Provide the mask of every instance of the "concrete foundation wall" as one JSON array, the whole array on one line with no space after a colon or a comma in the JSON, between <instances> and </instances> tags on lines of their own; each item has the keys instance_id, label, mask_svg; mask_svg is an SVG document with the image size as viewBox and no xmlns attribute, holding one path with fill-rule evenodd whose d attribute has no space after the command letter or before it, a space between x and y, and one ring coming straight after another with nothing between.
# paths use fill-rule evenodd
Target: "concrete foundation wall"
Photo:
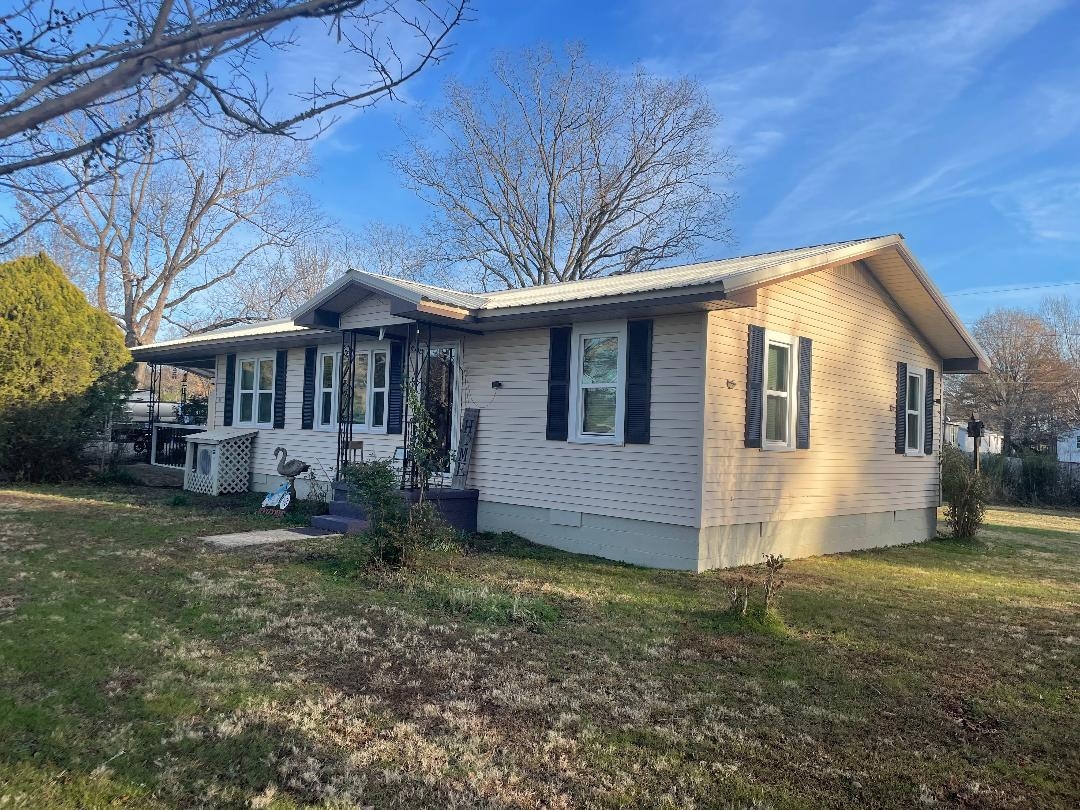
<instances>
[{"instance_id":1,"label":"concrete foundation wall","mask_svg":"<svg viewBox=\"0 0 1080 810\"><path fill-rule=\"evenodd\" d=\"M756 564L761 562L763 553L782 554L789 559L924 541L936 535L936 508L915 509L708 527L701 530L701 542L698 570Z\"/></svg>"},{"instance_id":2,"label":"concrete foundation wall","mask_svg":"<svg viewBox=\"0 0 1080 810\"><path fill-rule=\"evenodd\" d=\"M657 522L592 515L587 513L499 503L481 500L478 505L478 528L482 531L512 531L536 543L569 551L658 568L699 571L761 563L763 553L780 553L789 559L924 541L936 535L936 509L932 508L710 527L698 529Z\"/></svg>"},{"instance_id":3,"label":"concrete foundation wall","mask_svg":"<svg viewBox=\"0 0 1080 810\"><path fill-rule=\"evenodd\" d=\"M481 499L478 505L478 527L480 531L512 531L536 543L576 553L593 555L650 567L684 570L696 570L698 565L698 528L625 518L616 518L579 512L492 502Z\"/></svg>"}]
</instances>

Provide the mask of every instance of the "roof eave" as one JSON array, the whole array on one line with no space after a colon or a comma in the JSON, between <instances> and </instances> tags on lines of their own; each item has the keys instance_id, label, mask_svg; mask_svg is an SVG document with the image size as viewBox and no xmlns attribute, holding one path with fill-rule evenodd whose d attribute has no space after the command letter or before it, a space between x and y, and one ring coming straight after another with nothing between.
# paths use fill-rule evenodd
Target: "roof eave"
<instances>
[{"instance_id":1,"label":"roof eave","mask_svg":"<svg viewBox=\"0 0 1080 810\"><path fill-rule=\"evenodd\" d=\"M731 292L775 283L782 280L822 269L830 266L851 263L869 257L891 247L902 245L903 239L898 233L870 240L865 240L847 247L814 255L794 261L781 262L768 266L731 274L724 279L726 289Z\"/></svg>"},{"instance_id":2,"label":"roof eave","mask_svg":"<svg viewBox=\"0 0 1080 810\"><path fill-rule=\"evenodd\" d=\"M258 334L208 336L204 339L182 342L170 341L131 348L130 352L136 361L182 366L187 362L211 358L223 353L256 349L268 341L283 348L314 344L325 338L331 332L320 329L297 329L285 331L277 331Z\"/></svg>"},{"instance_id":3,"label":"roof eave","mask_svg":"<svg viewBox=\"0 0 1080 810\"><path fill-rule=\"evenodd\" d=\"M964 342L968 345L972 353L971 358L949 358L959 360L974 360L972 369L957 369L954 373L989 373L991 366L990 360L976 340L970 333L954 310L915 257L901 240L895 247L898 253L937 305Z\"/></svg>"}]
</instances>

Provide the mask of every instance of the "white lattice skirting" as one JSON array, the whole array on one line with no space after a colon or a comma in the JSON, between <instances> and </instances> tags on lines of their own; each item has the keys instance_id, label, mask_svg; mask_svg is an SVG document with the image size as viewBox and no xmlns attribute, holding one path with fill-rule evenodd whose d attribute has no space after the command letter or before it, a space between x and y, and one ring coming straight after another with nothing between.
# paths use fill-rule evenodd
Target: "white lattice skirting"
<instances>
[{"instance_id":1,"label":"white lattice skirting","mask_svg":"<svg viewBox=\"0 0 1080 810\"><path fill-rule=\"evenodd\" d=\"M237 432L221 430L215 430L193 435L188 440L184 489L198 493L215 495L247 492L250 488L252 448L256 432L252 431Z\"/></svg>"}]
</instances>

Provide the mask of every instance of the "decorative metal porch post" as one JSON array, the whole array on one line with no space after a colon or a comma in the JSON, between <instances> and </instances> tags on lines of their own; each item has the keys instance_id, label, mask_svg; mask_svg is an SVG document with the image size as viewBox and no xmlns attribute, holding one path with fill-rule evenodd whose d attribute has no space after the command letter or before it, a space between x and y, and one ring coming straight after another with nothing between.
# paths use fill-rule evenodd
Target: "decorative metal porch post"
<instances>
[{"instance_id":1,"label":"decorative metal porch post","mask_svg":"<svg viewBox=\"0 0 1080 810\"><path fill-rule=\"evenodd\" d=\"M349 459L349 450L353 436L356 331L346 329L342 334L342 342L340 358L339 381L337 456L335 479L341 480L343 470Z\"/></svg>"}]
</instances>

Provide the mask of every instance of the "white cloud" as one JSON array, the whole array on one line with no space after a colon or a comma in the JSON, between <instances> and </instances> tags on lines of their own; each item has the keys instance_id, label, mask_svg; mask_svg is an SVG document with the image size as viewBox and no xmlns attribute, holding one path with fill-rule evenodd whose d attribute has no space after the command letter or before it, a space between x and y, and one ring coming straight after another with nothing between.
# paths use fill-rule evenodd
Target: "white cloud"
<instances>
[{"instance_id":1,"label":"white cloud","mask_svg":"<svg viewBox=\"0 0 1080 810\"><path fill-rule=\"evenodd\" d=\"M992 204L1003 214L1019 222L1023 229L1038 240L1058 242L1080 243L1080 174L1071 175L1054 172L1037 175L997 189L991 197Z\"/></svg>"},{"instance_id":2,"label":"white cloud","mask_svg":"<svg viewBox=\"0 0 1080 810\"><path fill-rule=\"evenodd\" d=\"M868 110L861 124L854 116L836 127L840 137L757 225L756 235L763 238L792 230L792 222L801 222L808 235L840 223L883 218L890 205L905 208L917 200L920 205L972 192L970 174L981 162L1015 144L1016 131L980 133L979 145L939 154L921 177L894 192L898 168L887 163L897 149L927 126L979 77L979 69L1000 49L1028 31L1063 5L1058 0L1018 3L1009 0L944 4L910 22L885 21L875 16L844 34L845 41L867 43L845 59L847 70L871 71L882 85L880 106ZM853 178L859 178L866 192L856 209L849 198L831 194L840 185L850 186ZM821 51L823 60L836 59L833 49ZM1059 136L1067 129L1058 127Z\"/></svg>"}]
</instances>

